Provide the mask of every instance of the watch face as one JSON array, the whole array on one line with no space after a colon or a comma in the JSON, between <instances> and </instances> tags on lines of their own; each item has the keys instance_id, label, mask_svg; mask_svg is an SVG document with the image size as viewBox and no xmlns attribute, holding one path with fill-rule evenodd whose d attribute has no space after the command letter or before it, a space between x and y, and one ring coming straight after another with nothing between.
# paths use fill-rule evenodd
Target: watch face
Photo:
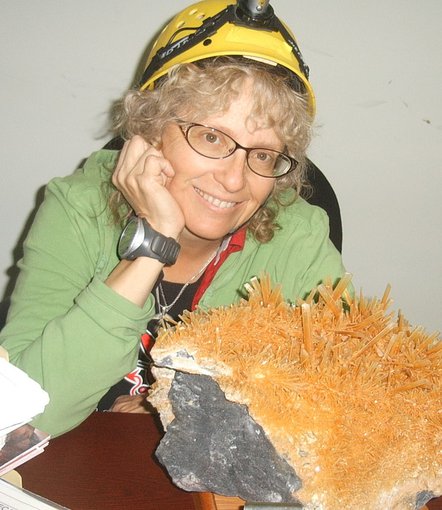
<instances>
[{"instance_id":1,"label":"watch face","mask_svg":"<svg viewBox=\"0 0 442 510\"><path fill-rule=\"evenodd\" d=\"M118 255L120 259L134 260L136 258L142 256L153 258L170 265L176 261L180 249L180 245L173 239L169 238L154 230L145 219L141 219L137 217L131 218L121 234L118 245Z\"/></svg>"},{"instance_id":2,"label":"watch face","mask_svg":"<svg viewBox=\"0 0 442 510\"><path fill-rule=\"evenodd\" d=\"M133 251L139 247L143 240L143 230L141 220L136 217L131 218L121 234L118 246L118 253L121 258L126 257Z\"/></svg>"}]
</instances>

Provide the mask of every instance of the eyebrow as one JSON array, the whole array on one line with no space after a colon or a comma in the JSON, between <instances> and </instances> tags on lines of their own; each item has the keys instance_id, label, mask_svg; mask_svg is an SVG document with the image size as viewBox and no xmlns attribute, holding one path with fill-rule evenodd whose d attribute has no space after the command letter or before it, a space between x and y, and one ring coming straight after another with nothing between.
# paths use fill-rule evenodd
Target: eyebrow
<instances>
[{"instance_id":1,"label":"eyebrow","mask_svg":"<svg viewBox=\"0 0 442 510\"><path fill-rule=\"evenodd\" d=\"M197 124L204 126L208 128L214 129L223 133L230 137L237 143L241 145L235 136L231 133L230 129L222 127L217 127L210 124L206 124L206 123L201 121L201 123L196 123ZM281 147L275 148L275 147L267 145L262 145L244 146L247 148L253 148L251 149L257 148L273 150L277 152L284 152L287 146L281 141L280 143ZM192 121L187 124L195 124ZM254 132L247 131L252 135Z\"/></svg>"}]
</instances>

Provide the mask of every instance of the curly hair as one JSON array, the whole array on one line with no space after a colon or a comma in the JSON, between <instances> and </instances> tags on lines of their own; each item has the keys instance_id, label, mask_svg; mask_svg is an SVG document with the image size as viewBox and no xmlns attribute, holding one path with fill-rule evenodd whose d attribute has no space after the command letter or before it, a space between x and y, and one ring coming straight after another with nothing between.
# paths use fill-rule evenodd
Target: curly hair
<instances>
[{"instance_id":1,"label":"curly hair","mask_svg":"<svg viewBox=\"0 0 442 510\"><path fill-rule=\"evenodd\" d=\"M261 243L269 242L278 226L276 221L279 208L293 202L300 193L304 183L306 163L306 150L310 141L312 121L306 96L299 81L293 84L293 75L284 69L242 57L219 57L188 64L180 64L172 68L166 77L160 79L153 90L129 90L114 107L114 131L125 140L138 135L160 149L162 132L169 123L182 122L200 122L210 115L227 111L232 101L240 95L246 81L252 80L254 96L252 110L248 120L263 128L272 128L285 145L285 151L299 163L294 171L276 180L274 188L269 198L247 223L248 230ZM111 208L115 217L121 221L121 206L125 199L116 192L111 198ZM290 188L296 193L283 193Z\"/></svg>"}]
</instances>

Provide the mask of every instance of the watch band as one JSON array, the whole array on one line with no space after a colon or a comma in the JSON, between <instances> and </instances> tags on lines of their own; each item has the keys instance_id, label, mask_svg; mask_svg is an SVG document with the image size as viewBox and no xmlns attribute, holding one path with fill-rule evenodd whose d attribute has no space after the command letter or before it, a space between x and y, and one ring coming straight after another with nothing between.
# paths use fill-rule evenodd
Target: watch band
<instances>
[{"instance_id":1,"label":"watch band","mask_svg":"<svg viewBox=\"0 0 442 510\"><path fill-rule=\"evenodd\" d=\"M145 218L139 218L135 216L131 218L121 234L118 247L118 254L121 259L133 260L141 256L153 258L167 265L172 265L176 262L180 249L180 245L175 239L163 235L152 228Z\"/></svg>"}]
</instances>

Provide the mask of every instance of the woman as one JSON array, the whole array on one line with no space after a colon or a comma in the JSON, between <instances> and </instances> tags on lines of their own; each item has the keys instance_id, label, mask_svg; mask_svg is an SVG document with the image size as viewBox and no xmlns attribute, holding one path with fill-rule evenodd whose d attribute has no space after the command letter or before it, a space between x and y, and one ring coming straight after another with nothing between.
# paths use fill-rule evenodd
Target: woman
<instances>
[{"instance_id":1,"label":"woman","mask_svg":"<svg viewBox=\"0 0 442 510\"><path fill-rule=\"evenodd\" d=\"M13 362L42 384L51 399L44 413L33 424L56 436L76 426L97 408L133 412L145 412L145 391L149 384L147 351L157 328L168 315L176 318L184 309L227 305L241 298L245 282L267 271L274 283L280 283L287 300L302 298L325 277L339 278L344 272L340 256L329 240L327 215L297 197L303 182L303 171L314 108L314 99L298 49L285 43L290 34L262 30L260 19L244 27L244 6L230 1L205 0L178 14L158 40L149 59L140 90L129 91L123 99L116 117L116 128L126 141L121 152L104 150L93 154L73 176L53 180L47 187L46 196L24 246L24 256L6 327L0 337ZM240 41L241 55L226 34L227 29ZM181 44L174 42L188 24ZM208 25L212 29L209 40L204 36ZM225 22L213 31L214 20ZM243 19L235 26L231 16ZM192 31L193 42L186 36ZM272 38L272 52L267 38Z\"/></svg>"}]
</instances>

